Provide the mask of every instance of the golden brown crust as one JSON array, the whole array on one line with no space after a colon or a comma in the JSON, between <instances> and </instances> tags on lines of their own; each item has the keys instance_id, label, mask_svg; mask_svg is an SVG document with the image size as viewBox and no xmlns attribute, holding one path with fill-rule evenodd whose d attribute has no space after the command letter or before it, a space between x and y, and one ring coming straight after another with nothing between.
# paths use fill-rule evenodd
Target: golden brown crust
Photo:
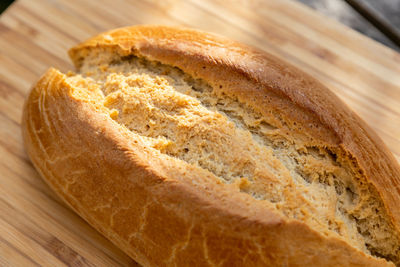
<instances>
[{"instance_id":1,"label":"golden brown crust","mask_svg":"<svg viewBox=\"0 0 400 267\"><path fill-rule=\"evenodd\" d=\"M239 266L245 263L250 266L271 265L305 266L387 266L386 261L369 256L332 236L323 236L302 223L285 219L249 196L221 186L204 172L190 165L147 149L125 129L105 115L96 111L93 105L73 96L73 89L65 80L65 76L51 68L34 87L24 109L23 134L28 153L36 167L48 183L75 211L142 265L210 265ZM340 146L354 158L381 196L397 227L399 223L400 213L396 205L399 201L399 169L392 156L381 142L364 123L329 91L308 76L272 57L239 44L201 32L163 27L142 26L116 30L98 36L72 49L69 54L78 67L87 50L96 47L113 47L116 53L127 55L133 53L177 67L196 77L202 78L217 87L222 86L234 91L237 96L253 104L265 104L264 100L288 117L303 123L323 123L323 129L307 128L307 133L321 144L328 146ZM286 109L293 106L297 109Z\"/></svg>"}]
</instances>

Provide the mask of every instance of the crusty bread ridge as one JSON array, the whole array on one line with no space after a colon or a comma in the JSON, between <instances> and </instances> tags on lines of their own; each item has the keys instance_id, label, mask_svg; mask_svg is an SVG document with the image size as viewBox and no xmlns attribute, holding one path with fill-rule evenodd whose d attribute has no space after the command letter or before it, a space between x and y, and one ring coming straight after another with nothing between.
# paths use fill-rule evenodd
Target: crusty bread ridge
<instances>
[{"instance_id":1,"label":"crusty bread ridge","mask_svg":"<svg viewBox=\"0 0 400 267\"><path fill-rule=\"evenodd\" d=\"M400 208L400 171L396 161L379 138L331 92L312 78L272 56L221 37L193 30L158 26L134 26L104 33L85 42L70 50L70 56L79 72L65 75L51 68L35 85L25 105L23 121L23 135L28 154L45 180L75 211L138 262L146 266L187 265L262 266L385 266L400 263Z\"/></svg>"}]
</instances>

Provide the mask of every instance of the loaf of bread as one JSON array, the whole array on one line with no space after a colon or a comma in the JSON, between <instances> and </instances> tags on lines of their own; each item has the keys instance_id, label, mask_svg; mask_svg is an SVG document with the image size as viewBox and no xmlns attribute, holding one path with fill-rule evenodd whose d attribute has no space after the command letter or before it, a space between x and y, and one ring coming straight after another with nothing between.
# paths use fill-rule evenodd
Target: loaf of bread
<instances>
[{"instance_id":1,"label":"loaf of bread","mask_svg":"<svg viewBox=\"0 0 400 267\"><path fill-rule=\"evenodd\" d=\"M71 49L69 53L77 71L64 74L50 68L33 88L25 105L23 119L23 136L27 151L34 165L51 188L76 212L90 224L143 266L400 266L400 169L392 154L372 130L330 91L311 77L273 56L222 37L194 30L160 26L134 26L103 33Z\"/></svg>"}]
</instances>

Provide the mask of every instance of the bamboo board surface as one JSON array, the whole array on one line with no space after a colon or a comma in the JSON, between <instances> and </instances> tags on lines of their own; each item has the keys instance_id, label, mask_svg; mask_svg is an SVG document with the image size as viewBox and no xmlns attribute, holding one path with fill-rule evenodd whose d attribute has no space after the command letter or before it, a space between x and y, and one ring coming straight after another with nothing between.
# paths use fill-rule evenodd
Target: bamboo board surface
<instances>
[{"instance_id":1,"label":"bamboo board surface","mask_svg":"<svg viewBox=\"0 0 400 267\"><path fill-rule=\"evenodd\" d=\"M53 265L97 266L136 265L133 261L62 204L40 178L27 157L23 148L20 129L23 102L31 86L48 67L53 66L64 71L73 68L66 55L68 48L99 32L118 27L136 24L155 24L184 25L222 34L233 39L258 47L292 63L320 80L335 92L369 124L374 128L396 156L400 160L400 54L373 41L338 23L324 17L296 2L277 0L230 1L218 0L170 0L166 1L144 0L131 1L119 0L110 1L102 0L17 0L0 18L0 266Z\"/></svg>"}]
</instances>

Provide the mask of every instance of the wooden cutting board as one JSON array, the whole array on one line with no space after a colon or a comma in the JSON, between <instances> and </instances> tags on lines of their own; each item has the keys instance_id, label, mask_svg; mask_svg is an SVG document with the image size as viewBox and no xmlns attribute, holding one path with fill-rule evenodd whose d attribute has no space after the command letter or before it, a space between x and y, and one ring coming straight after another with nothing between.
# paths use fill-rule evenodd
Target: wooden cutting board
<instances>
[{"instance_id":1,"label":"wooden cutting board","mask_svg":"<svg viewBox=\"0 0 400 267\"><path fill-rule=\"evenodd\" d=\"M177 0L160 1L152 0L138 1L112 0L18 0L0 18L0 265L28 266L37 264L57 266L70 265L94 265L98 266L131 265L136 264L61 203L40 178L25 154L21 138L20 123L24 99L33 83L50 65L65 71L72 68L65 50L81 41L104 30L135 24L155 24L184 25L222 34L233 39L258 47L290 62L319 79L336 93L368 123L377 131L396 156L400 160L400 54L377 43L340 24L320 15L296 2L277 0L230 1L218 0L181 1Z\"/></svg>"}]
</instances>

